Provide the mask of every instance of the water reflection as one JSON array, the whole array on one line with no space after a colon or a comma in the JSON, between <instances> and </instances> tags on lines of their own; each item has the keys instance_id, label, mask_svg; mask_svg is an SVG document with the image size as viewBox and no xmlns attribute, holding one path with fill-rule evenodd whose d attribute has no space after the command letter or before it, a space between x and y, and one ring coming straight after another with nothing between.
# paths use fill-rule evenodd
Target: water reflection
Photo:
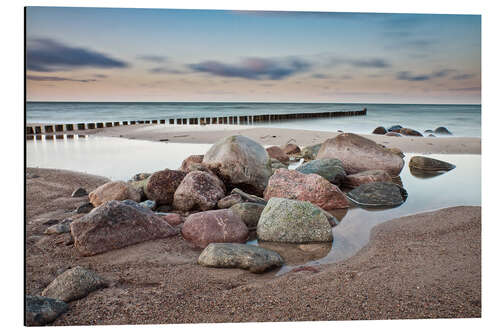
<instances>
[{"instance_id":1,"label":"water reflection","mask_svg":"<svg viewBox=\"0 0 500 333\"><path fill-rule=\"evenodd\" d=\"M113 180L128 180L135 174L142 172L153 172L167 168L174 169L179 168L183 159L192 154L203 154L210 148L211 144L166 143L106 137L83 137L65 138L61 140L54 140L53 136L46 135L42 140L26 141L26 148L27 167L55 168L83 172L107 177Z\"/></svg>"}]
</instances>

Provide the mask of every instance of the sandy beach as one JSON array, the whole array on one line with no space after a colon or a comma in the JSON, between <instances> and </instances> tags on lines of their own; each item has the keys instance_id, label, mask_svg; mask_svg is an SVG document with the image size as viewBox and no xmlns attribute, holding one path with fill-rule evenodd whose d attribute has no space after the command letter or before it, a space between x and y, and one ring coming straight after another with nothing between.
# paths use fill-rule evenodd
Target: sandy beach
<instances>
[{"instance_id":1,"label":"sandy beach","mask_svg":"<svg viewBox=\"0 0 500 333\"><path fill-rule=\"evenodd\" d=\"M168 142L189 143L213 143L224 137L237 134L249 137L263 145L284 145L289 142L294 143L302 147L324 142L326 139L335 137L342 133L335 131L331 132L275 128L239 126L207 126L203 127L193 126L136 125L132 126L126 126L106 128L86 132L98 135L143 140ZM460 154L481 154L481 138L452 137L413 137L409 136L397 137L369 134L363 136L389 148L395 147L409 153L437 153Z\"/></svg>"},{"instance_id":2,"label":"sandy beach","mask_svg":"<svg viewBox=\"0 0 500 333\"><path fill-rule=\"evenodd\" d=\"M146 242L91 257L81 257L73 246L68 244L69 234L55 235L43 235L46 220L76 217L72 211L87 198L70 198L73 188L84 186L90 191L108 180L102 177L67 171L29 168L27 183L26 270L26 290L28 294L38 294L59 274L66 269L78 265L95 271L109 282L109 287L93 292L86 297L69 303L69 310L51 325L128 324L326 320L481 317L481 207L454 207L401 218L383 223L372 230L369 244L351 258L339 263L310 267L278 276L272 271L260 275L237 269L218 269L199 266L196 261L200 251L191 247L180 235L170 238Z\"/></svg>"}]
</instances>

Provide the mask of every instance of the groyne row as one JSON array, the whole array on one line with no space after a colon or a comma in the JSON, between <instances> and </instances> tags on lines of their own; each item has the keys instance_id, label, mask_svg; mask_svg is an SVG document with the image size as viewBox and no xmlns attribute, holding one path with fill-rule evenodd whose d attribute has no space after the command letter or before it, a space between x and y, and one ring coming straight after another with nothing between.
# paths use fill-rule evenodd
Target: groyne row
<instances>
[{"instance_id":1,"label":"groyne row","mask_svg":"<svg viewBox=\"0 0 500 333\"><path fill-rule=\"evenodd\" d=\"M27 125L26 132L27 139L33 139L34 136L43 134L48 135L54 135L58 133L77 133L82 131L95 130L120 126L128 126L148 124L183 125L218 125L222 124L226 125L249 125L268 122L290 120L317 118L328 118L343 117L360 116L368 114L366 107L362 110L356 111L336 111L330 112L308 113L274 114L234 116L212 117L173 118L169 119L120 121L110 122L97 122L70 124L45 124Z\"/></svg>"}]
</instances>

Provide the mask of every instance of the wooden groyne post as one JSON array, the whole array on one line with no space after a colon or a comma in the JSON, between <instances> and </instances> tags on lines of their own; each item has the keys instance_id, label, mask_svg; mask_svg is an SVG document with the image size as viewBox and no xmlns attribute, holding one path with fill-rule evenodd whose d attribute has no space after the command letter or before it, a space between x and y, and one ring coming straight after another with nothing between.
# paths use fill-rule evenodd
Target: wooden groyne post
<instances>
[{"instance_id":1,"label":"wooden groyne post","mask_svg":"<svg viewBox=\"0 0 500 333\"><path fill-rule=\"evenodd\" d=\"M232 116L176 118L148 120L136 120L108 122L97 122L70 124L51 124L27 125L25 134L28 140L39 139L43 134L47 140L59 139L64 138L64 133L69 138L73 138L76 133L79 137L83 131L114 127L119 126L128 126L140 124L150 124L189 125L205 125L218 124L241 125L249 125L259 123L271 123L274 121L295 120L317 118L331 118L342 117L363 116L367 114L367 108L355 111L333 111L309 113L273 114L249 115Z\"/></svg>"}]
</instances>

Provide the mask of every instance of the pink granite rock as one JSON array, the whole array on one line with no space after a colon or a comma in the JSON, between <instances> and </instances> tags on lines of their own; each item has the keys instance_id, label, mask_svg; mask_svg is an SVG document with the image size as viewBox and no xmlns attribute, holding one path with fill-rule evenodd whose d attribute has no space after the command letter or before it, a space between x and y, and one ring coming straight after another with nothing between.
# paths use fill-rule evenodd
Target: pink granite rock
<instances>
[{"instance_id":1,"label":"pink granite rock","mask_svg":"<svg viewBox=\"0 0 500 333\"><path fill-rule=\"evenodd\" d=\"M347 174L353 174L364 171L371 170L384 170L392 176L398 176L405 162L401 157L391 152L373 141L352 133L343 133L334 138L326 140L322 145L317 155L316 159L335 158L340 159Z\"/></svg>"},{"instance_id":2,"label":"pink granite rock","mask_svg":"<svg viewBox=\"0 0 500 333\"><path fill-rule=\"evenodd\" d=\"M224 209L220 210L215 210L197 213L188 216L182 228L182 236L197 247L204 248L211 243L245 243L248 236L248 229L239 216L230 209Z\"/></svg>"},{"instance_id":3,"label":"pink granite rock","mask_svg":"<svg viewBox=\"0 0 500 333\"><path fill-rule=\"evenodd\" d=\"M264 193L264 199L268 200L272 197L275 197L306 201L326 210L349 207L349 201L340 189L336 185L332 184L324 178L316 174L304 174L294 170L278 169L269 180L268 185Z\"/></svg>"},{"instance_id":4,"label":"pink granite rock","mask_svg":"<svg viewBox=\"0 0 500 333\"><path fill-rule=\"evenodd\" d=\"M194 209L207 210L214 208L217 204L218 200L224 197L225 193L225 187L221 180L215 176L207 172L199 171L194 171L187 174L177 188L174 194L173 204L174 208L183 211L196 210Z\"/></svg>"},{"instance_id":5,"label":"pink granite rock","mask_svg":"<svg viewBox=\"0 0 500 333\"><path fill-rule=\"evenodd\" d=\"M70 224L71 233L74 240L74 245L78 252L84 256L90 256L142 242L154 239L170 237L178 234L178 230L174 228L163 219L159 217L149 209L145 208L130 200L122 201L117 201L113 200L106 203L95 209L88 214L76 220Z\"/></svg>"}]
</instances>

